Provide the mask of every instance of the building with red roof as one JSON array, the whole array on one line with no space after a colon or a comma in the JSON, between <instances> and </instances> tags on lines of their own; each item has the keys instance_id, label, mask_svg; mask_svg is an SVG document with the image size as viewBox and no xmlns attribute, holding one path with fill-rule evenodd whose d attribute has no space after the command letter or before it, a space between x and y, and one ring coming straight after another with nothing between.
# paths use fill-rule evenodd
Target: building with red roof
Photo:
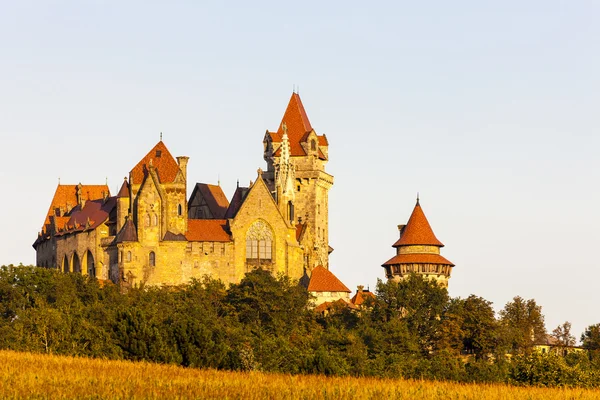
<instances>
[{"instance_id":1,"label":"building with red roof","mask_svg":"<svg viewBox=\"0 0 600 400\"><path fill-rule=\"evenodd\" d=\"M396 255L382 265L388 279L400 280L413 273L435 280L442 286L447 287L454 264L440 255L440 248L445 246L435 235L420 205L418 198L414 209L406 225L398 225L400 237L392 246L396 249Z\"/></svg>"},{"instance_id":2,"label":"building with red roof","mask_svg":"<svg viewBox=\"0 0 600 400\"><path fill-rule=\"evenodd\" d=\"M116 195L111 197L107 185L59 185L39 235L33 246L36 250L38 266L91 275L123 286L179 284L208 275L228 283L238 283L251 269L260 268L299 279L304 276L312 277L312 288L326 294L329 300L348 297L350 291L328 271L328 258L331 251L328 240L328 192L333 183L333 177L324 171L328 157L328 139L314 131L298 94L293 92L277 132L267 132L264 140L267 171L258 170L256 181L247 187L238 187L229 201L219 184L195 183L191 196L187 200L187 166L190 159L186 156L174 157L162 139L135 163Z\"/></svg>"}]
</instances>

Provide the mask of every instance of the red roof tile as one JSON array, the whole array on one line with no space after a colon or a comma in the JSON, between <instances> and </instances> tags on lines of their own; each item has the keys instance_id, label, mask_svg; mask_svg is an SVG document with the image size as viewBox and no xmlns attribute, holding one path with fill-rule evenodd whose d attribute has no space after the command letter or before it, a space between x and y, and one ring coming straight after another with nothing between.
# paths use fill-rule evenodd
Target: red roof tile
<instances>
[{"instance_id":1,"label":"red roof tile","mask_svg":"<svg viewBox=\"0 0 600 400\"><path fill-rule=\"evenodd\" d=\"M67 231L78 230L76 231L93 230L109 219L111 211L116 207L116 197L110 197L105 200L104 199L88 201L85 203L84 207L78 206L73 209L69 220L67 223Z\"/></svg>"},{"instance_id":2,"label":"red roof tile","mask_svg":"<svg viewBox=\"0 0 600 400\"><path fill-rule=\"evenodd\" d=\"M151 161L153 167L156 168L157 173L161 183L173 183L180 169L178 164L162 141L159 141L153 148L130 172L130 184L141 184L148 173L148 169Z\"/></svg>"},{"instance_id":3,"label":"red roof tile","mask_svg":"<svg viewBox=\"0 0 600 400\"><path fill-rule=\"evenodd\" d=\"M215 219L221 219L225 218L225 215L229 206L229 202L220 186L202 183L196 183L195 187L190 198L190 199L194 198L196 192L199 191L204 199L210 211Z\"/></svg>"},{"instance_id":4,"label":"red roof tile","mask_svg":"<svg viewBox=\"0 0 600 400\"><path fill-rule=\"evenodd\" d=\"M332 302L326 302L322 303L315 307L314 311L318 313L323 313L328 312L334 310L346 308L355 309L359 308L357 306L342 299L337 300Z\"/></svg>"},{"instance_id":5,"label":"red roof tile","mask_svg":"<svg viewBox=\"0 0 600 400\"><path fill-rule=\"evenodd\" d=\"M418 253L414 254L400 254L395 256L381 266L404 264L434 264L449 265L454 266L454 264L442 256L437 254L431 254Z\"/></svg>"},{"instance_id":6,"label":"red roof tile","mask_svg":"<svg viewBox=\"0 0 600 400\"><path fill-rule=\"evenodd\" d=\"M417 203L399 240L394 243L393 247L398 247L406 245L429 245L443 247L444 245L436 238L428 221L424 214L418 200Z\"/></svg>"},{"instance_id":7,"label":"red roof tile","mask_svg":"<svg viewBox=\"0 0 600 400\"><path fill-rule=\"evenodd\" d=\"M188 241L199 241L222 242L230 242L231 238L228 232L226 219L188 219L188 231L185 235Z\"/></svg>"},{"instance_id":8,"label":"red roof tile","mask_svg":"<svg viewBox=\"0 0 600 400\"><path fill-rule=\"evenodd\" d=\"M58 208L63 214L68 212L77 205L77 185L63 185L59 184L56 190L49 209L44 222L43 231L50 222L50 216L56 216ZM105 195L110 197L110 191L107 185L81 185L81 193L84 200L94 200L103 198Z\"/></svg>"},{"instance_id":9,"label":"red roof tile","mask_svg":"<svg viewBox=\"0 0 600 400\"><path fill-rule=\"evenodd\" d=\"M273 142L281 142L283 135L283 124L286 123L288 138L290 146L290 156L305 156L306 153L300 144L305 141L307 134L313 130L301 100L297 93L293 93L291 97L277 132L268 132ZM318 141L320 146L327 146L328 142L325 136L318 136ZM322 151L319 155L319 158L326 159Z\"/></svg>"},{"instance_id":10,"label":"red roof tile","mask_svg":"<svg viewBox=\"0 0 600 400\"><path fill-rule=\"evenodd\" d=\"M317 267L313 269L308 286L308 292L351 292L332 272L328 270L321 266L317 266Z\"/></svg>"},{"instance_id":11,"label":"red roof tile","mask_svg":"<svg viewBox=\"0 0 600 400\"><path fill-rule=\"evenodd\" d=\"M357 292L351 299L351 303L352 303L357 306L361 305L365 302L367 298L370 298L375 299L376 297L373 293L367 290L363 290L361 291L357 291Z\"/></svg>"}]
</instances>

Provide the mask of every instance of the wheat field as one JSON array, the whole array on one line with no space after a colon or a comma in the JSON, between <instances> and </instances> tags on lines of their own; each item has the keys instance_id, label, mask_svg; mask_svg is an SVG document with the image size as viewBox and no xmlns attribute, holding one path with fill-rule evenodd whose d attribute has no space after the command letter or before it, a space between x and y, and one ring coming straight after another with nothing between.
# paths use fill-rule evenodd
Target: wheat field
<instances>
[{"instance_id":1,"label":"wheat field","mask_svg":"<svg viewBox=\"0 0 600 400\"><path fill-rule=\"evenodd\" d=\"M55 356L7 351L0 351L0 399L123 399L167 398L172 399L204 398L221 399L380 399L394 398L399 399L585 399L600 398L600 391L577 389L554 389L513 387L501 385L471 385L445 382L339 377L332 378L321 376L271 374L255 372L248 373L193 369L139 362L115 361Z\"/></svg>"}]
</instances>

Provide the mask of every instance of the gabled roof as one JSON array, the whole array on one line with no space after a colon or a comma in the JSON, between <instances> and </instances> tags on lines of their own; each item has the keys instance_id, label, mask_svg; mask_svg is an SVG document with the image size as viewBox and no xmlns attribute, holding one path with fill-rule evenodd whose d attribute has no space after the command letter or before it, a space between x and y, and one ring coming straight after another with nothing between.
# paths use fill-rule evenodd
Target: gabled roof
<instances>
[{"instance_id":1,"label":"gabled roof","mask_svg":"<svg viewBox=\"0 0 600 400\"><path fill-rule=\"evenodd\" d=\"M423 212L418 200L408 222L403 230L400 239L391 247L398 247L408 245L428 245L441 247L445 246L436 237L428 221Z\"/></svg>"},{"instance_id":2,"label":"gabled roof","mask_svg":"<svg viewBox=\"0 0 600 400\"><path fill-rule=\"evenodd\" d=\"M229 206L229 202L226 197L221 187L217 185L202 183L196 183L188 204L191 204L192 199L199 193L205 201L214 219L221 219L225 218L225 215Z\"/></svg>"},{"instance_id":3,"label":"gabled roof","mask_svg":"<svg viewBox=\"0 0 600 400\"><path fill-rule=\"evenodd\" d=\"M230 242L231 238L228 232L228 221L225 219L188 219L188 231L185 236L188 241L198 241L221 242Z\"/></svg>"},{"instance_id":4,"label":"gabled roof","mask_svg":"<svg viewBox=\"0 0 600 400\"><path fill-rule=\"evenodd\" d=\"M313 269L311 275L307 290L310 292L345 292L349 293L351 292L333 273L326 269L322 266L318 266Z\"/></svg>"},{"instance_id":5,"label":"gabled roof","mask_svg":"<svg viewBox=\"0 0 600 400\"><path fill-rule=\"evenodd\" d=\"M70 212L74 207L78 205L77 200L77 185L65 185L59 184L56 189L55 193L50 206L44 222L43 230L45 230L47 225L50 223L50 216L56 216L57 212L57 209L62 209L63 213ZM110 196L110 191L107 185L81 185L81 193L84 200L92 200L101 199L105 196Z\"/></svg>"},{"instance_id":6,"label":"gabled roof","mask_svg":"<svg viewBox=\"0 0 600 400\"><path fill-rule=\"evenodd\" d=\"M375 299L376 297L373 293L368 290L358 290L356 294L350 299L351 303L357 306L359 306L363 304L368 298Z\"/></svg>"},{"instance_id":7,"label":"gabled roof","mask_svg":"<svg viewBox=\"0 0 600 400\"><path fill-rule=\"evenodd\" d=\"M327 313L331 311L340 310L340 309L349 308L353 310L359 308L351 302L348 302L342 299L337 300L332 302L326 302L322 303L316 307L315 306L314 312L321 313Z\"/></svg>"},{"instance_id":8,"label":"gabled roof","mask_svg":"<svg viewBox=\"0 0 600 400\"><path fill-rule=\"evenodd\" d=\"M447 265L454 266L454 264L439 254L412 253L410 254L399 254L395 256L383 264L381 265L383 266L405 264L434 264Z\"/></svg>"},{"instance_id":9,"label":"gabled roof","mask_svg":"<svg viewBox=\"0 0 600 400\"><path fill-rule=\"evenodd\" d=\"M102 199L86 201L83 208L79 205L74 208L71 212L69 220L66 224L66 229L57 235L73 232L93 230L109 219L111 211L116 207L116 197L110 197L106 199Z\"/></svg>"},{"instance_id":10,"label":"gabled roof","mask_svg":"<svg viewBox=\"0 0 600 400\"><path fill-rule=\"evenodd\" d=\"M118 233L115 239L115 243L128 242L137 242L138 240L137 233L137 229L133 223L132 219L128 218L122 228Z\"/></svg>"},{"instance_id":11,"label":"gabled roof","mask_svg":"<svg viewBox=\"0 0 600 400\"><path fill-rule=\"evenodd\" d=\"M283 125L285 124L287 128L287 133L290 146L290 156L305 156L306 154L300 143L304 142L307 136L313 129L298 93L293 93L291 97L281 122L278 128L277 132L268 132L273 142L281 142L283 135ZM327 146L328 142L324 135L320 136L316 135L320 146ZM325 159L324 155L320 152L319 156ZM277 156L277 152L274 154Z\"/></svg>"},{"instance_id":12,"label":"gabled roof","mask_svg":"<svg viewBox=\"0 0 600 400\"><path fill-rule=\"evenodd\" d=\"M155 168L161 183L173 183L180 169L178 164L169 151L166 146L161 140L146 154L130 172L130 184L141 184L148 173L150 165L151 165Z\"/></svg>"},{"instance_id":13,"label":"gabled roof","mask_svg":"<svg viewBox=\"0 0 600 400\"><path fill-rule=\"evenodd\" d=\"M237 187L227 210L225 214L225 218L228 219L234 218L241 207L249 191L249 187Z\"/></svg>"}]
</instances>

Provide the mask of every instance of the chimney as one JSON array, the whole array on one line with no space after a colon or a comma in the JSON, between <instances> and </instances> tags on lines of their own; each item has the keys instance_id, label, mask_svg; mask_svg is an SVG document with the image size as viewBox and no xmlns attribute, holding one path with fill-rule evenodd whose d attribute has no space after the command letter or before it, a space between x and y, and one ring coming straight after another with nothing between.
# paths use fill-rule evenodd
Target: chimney
<instances>
[{"instance_id":1,"label":"chimney","mask_svg":"<svg viewBox=\"0 0 600 400\"><path fill-rule=\"evenodd\" d=\"M362 293L364 289L364 286L362 285L358 285L357 287L357 291L358 293Z\"/></svg>"},{"instance_id":2,"label":"chimney","mask_svg":"<svg viewBox=\"0 0 600 400\"><path fill-rule=\"evenodd\" d=\"M190 157L184 156L179 156L177 157L176 158L180 169L186 182L187 182L187 165L189 158Z\"/></svg>"},{"instance_id":3,"label":"chimney","mask_svg":"<svg viewBox=\"0 0 600 400\"><path fill-rule=\"evenodd\" d=\"M399 226L398 224L399 236L401 237L403 233L406 226L405 224L400 224Z\"/></svg>"}]
</instances>

